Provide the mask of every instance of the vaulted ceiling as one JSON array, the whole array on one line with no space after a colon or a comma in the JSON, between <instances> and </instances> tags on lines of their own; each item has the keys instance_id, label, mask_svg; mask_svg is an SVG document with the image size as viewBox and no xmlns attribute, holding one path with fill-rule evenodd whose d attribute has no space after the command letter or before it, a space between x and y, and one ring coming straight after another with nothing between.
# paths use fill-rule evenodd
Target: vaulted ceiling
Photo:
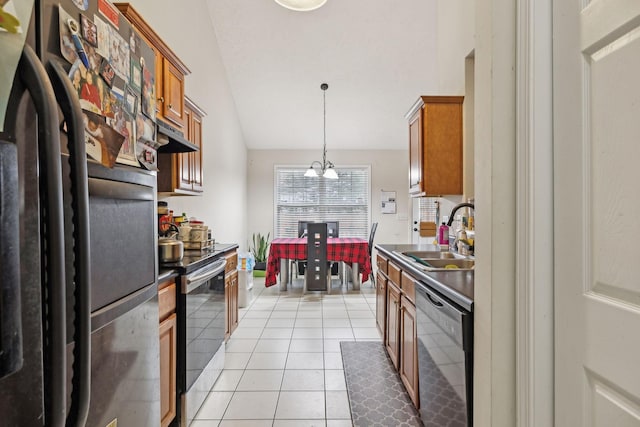
<instances>
[{"instance_id":1,"label":"vaulted ceiling","mask_svg":"<svg viewBox=\"0 0 640 427\"><path fill-rule=\"evenodd\" d=\"M326 82L329 86L326 95L327 150L331 151L346 149L407 149L408 131L404 115L420 95L436 94L437 87L436 22L436 0L329 0L322 8L309 12L296 12L281 7L272 0L209 0L208 4L218 43L238 112L247 146L251 149L321 149L323 134L323 107L321 83Z\"/></svg>"}]
</instances>

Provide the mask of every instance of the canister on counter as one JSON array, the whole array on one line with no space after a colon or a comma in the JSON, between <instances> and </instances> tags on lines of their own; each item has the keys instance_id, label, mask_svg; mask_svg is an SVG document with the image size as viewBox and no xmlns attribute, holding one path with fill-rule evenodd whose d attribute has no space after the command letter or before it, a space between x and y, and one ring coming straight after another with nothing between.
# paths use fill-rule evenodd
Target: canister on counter
<instances>
[{"instance_id":1,"label":"canister on counter","mask_svg":"<svg viewBox=\"0 0 640 427\"><path fill-rule=\"evenodd\" d=\"M191 228L190 235L190 240L197 242L203 242L207 240L207 227L200 221L191 221L190 224Z\"/></svg>"}]
</instances>

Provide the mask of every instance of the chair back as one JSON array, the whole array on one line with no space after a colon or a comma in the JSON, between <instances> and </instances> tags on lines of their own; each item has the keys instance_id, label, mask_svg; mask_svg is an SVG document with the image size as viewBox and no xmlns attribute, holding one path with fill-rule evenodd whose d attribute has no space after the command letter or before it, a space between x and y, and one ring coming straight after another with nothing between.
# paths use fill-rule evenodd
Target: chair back
<instances>
[{"instance_id":1,"label":"chair back","mask_svg":"<svg viewBox=\"0 0 640 427\"><path fill-rule=\"evenodd\" d=\"M369 243L368 248L370 258L372 254L373 243L378 224L377 222L376 222L372 224L372 225L369 238Z\"/></svg>"},{"instance_id":2,"label":"chair back","mask_svg":"<svg viewBox=\"0 0 640 427\"><path fill-rule=\"evenodd\" d=\"M306 275L305 279L306 283L306 289L312 291L322 291L327 289L327 270L328 266L327 259L327 223L308 223L307 248L307 260Z\"/></svg>"},{"instance_id":3,"label":"chair back","mask_svg":"<svg viewBox=\"0 0 640 427\"><path fill-rule=\"evenodd\" d=\"M304 237L306 236L308 232L307 227L308 221L298 221L298 237Z\"/></svg>"},{"instance_id":4,"label":"chair back","mask_svg":"<svg viewBox=\"0 0 640 427\"><path fill-rule=\"evenodd\" d=\"M327 227L327 233L328 237L339 237L339 222L337 221L328 221L327 223L326 221Z\"/></svg>"}]
</instances>

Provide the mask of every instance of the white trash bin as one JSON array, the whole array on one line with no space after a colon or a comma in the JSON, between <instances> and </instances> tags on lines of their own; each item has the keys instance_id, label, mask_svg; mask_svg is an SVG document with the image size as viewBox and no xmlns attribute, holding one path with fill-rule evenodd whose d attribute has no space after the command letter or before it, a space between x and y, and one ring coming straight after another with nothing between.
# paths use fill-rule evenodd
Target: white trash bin
<instances>
[{"instance_id":1,"label":"white trash bin","mask_svg":"<svg viewBox=\"0 0 640 427\"><path fill-rule=\"evenodd\" d=\"M252 270L238 270L238 304L239 308L244 308L251 304L253 300L253 274Z\"/></svg>"},{"instance_id":2,"label":"white trash bin","mask_svg":"<svg viewBox=\"0 0 640 427\"><path fill-rule=\"evenodd\" d=\"M252 254L248 253L240 253L238 260L238 304L239 308L244 308L251 304L253 297L253 270L254 260Z\"/></svg>"}]
</instances>

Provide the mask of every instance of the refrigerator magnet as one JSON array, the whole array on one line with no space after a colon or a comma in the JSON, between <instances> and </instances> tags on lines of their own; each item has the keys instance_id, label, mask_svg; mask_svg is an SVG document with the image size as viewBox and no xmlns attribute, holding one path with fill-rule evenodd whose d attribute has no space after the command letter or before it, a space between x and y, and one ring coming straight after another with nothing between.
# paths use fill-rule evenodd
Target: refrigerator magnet
<instances>
[{"instance_id":1,"label":"refrigerator magnet","mask_svg":"<svg viewBox=\"0 0 640 427\"><path fill-rule=\"evenodd\" d=\"M73 4L79 9L85 11L88 9L88 0L72 0Z\"/></svg>"},{"instance_id":2,"label":"refrigerator magnet","mask_svg":"<svg viewBox=\"0 0 640 427\"><path fill-rule=\"evenodd\" d=\"M72 40L72 35L67 23L69 19L73 19L72 16L67 13L60 4L59 9L59 18L60 46L61 54L68 62L72 64L78 59L78 55L75 48L74 44Z\"/></svg>"},{"instance_id":3,"label":"refrigerator magnet","mask_svg":"<svg viewBox=\"0 0 640 427\"><path fill-rule=\"evenodd\" d=\"M129 83L131 87L138 95L141 91L142 81L142 69L140 65L136 59L132 57L130 63L131 70L130 71L130 79Z\"/></svg>"},{"instance_id":4,"label":"refrigerator magnet","mask_svg":"<svg viewBox=\"0 0 640 427\"><path fill-rule=\"evenodd\" d=\"M100 70L100 75L104 80L106 84L110 87L112 87L113 83L113 79L115 78L115 72L109 63L109 61L105 58L103 58L101 63Z\"/></svg>"},{"instance_id":5,"label":"refrigerator magnet","mask_svg":"<svg viewBox=\"0 0 640 427\"><path fill-rule=\"evenodd\" d=\"M82 31L82 36L86 42L96 48L98 44L97 33L97 28L95 24L88 18L85 15L81 14L80 19Z\"/></svg>"},{"instance_id":6,"label":"refrigerator magnet","mask_svg":"<svg viewBox=\"0 0 640 427\"><path fill-rule=\"evenodd\" d=\"M79 26L77 21L73 18L69 18L66 23L68 27L71 34L71 40L74 46L76 53L83 64L87 69L91 68L89 62L89 60L80 37Z\"/></svg>"}]
</instances>

